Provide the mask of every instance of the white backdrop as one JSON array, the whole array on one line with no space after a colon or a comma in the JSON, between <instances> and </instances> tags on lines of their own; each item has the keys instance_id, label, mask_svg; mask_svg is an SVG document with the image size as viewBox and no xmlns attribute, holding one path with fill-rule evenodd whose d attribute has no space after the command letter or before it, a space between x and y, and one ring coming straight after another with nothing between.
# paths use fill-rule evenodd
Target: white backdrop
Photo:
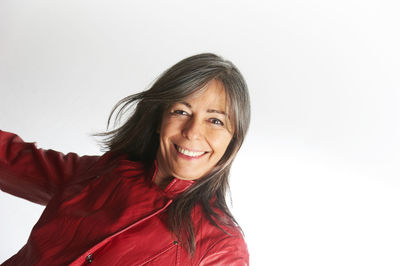
<instances>
[{"instance_id":1,"label":"white backdrop","mask_svg":"<svg viewBox=\"0 0 400 266\"><path fill-rule=\"evenodd\" d=\"M373 0L300 1L292 0L252 1L213 0L193 1L105 1L84 0L54 1L2 0L0 6L0 128L17 133L27 141L34 141L41 147L82 154L100 154L99 148L90 134L104 130L108 114L114 104L123 97L142 90L165 69L185 57L202 52L214 52L232 60L239 68L247 79L252 99L252 123L247 139L234 165L231 178L232 185L233 211L246 234L252 265L400 265L400 172L399 168L400 128L400 68L399 1ZM17 252L25 243L43 208L0 192L0 263Z\"/></svg>"}]
</instances>

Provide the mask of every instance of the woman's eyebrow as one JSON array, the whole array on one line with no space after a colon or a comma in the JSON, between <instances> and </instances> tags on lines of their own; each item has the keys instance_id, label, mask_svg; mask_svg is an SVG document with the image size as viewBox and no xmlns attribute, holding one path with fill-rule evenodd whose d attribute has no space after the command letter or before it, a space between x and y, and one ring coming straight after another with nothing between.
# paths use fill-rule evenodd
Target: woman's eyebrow
<instances>
[{"instance_id":1,"label":"woman's eyebrow","mask_svg":"<svg viewBox=\"0 0 400 266\"><path fill-rule=\"evenodd\" d=\"M227 115L224 111L213 109L207 109L207 112L210 113L216 113L221 114L225 116L227 116ZM181 101L177 103L180 103L188 107L188 108L192 108L192 107L189 103L184 101Z\"/></svg>"},{"instance_id":2,"label":"woman's eyebrow","mask_svg":"<svg viewBox=\"0 0 400 266\"><path fill-rule=\"evenodd\" d=\"M221 114L225 116L226 116L226 113L223 111L212 109L207 109L207 112L210 113L216 113Z\"/></svg>"},{"instance_id":3,"label":"woman's eyebrow","mask_svg":"<svg viewBox=\"0 0 400 266\"><path fill-rule=\"evenodd\" d=\"M181 102L177 102L184 105L188 107L188 108L192 108L192 106L188 103L184 101L179 101Z\"/></svg>"}]
</instances>

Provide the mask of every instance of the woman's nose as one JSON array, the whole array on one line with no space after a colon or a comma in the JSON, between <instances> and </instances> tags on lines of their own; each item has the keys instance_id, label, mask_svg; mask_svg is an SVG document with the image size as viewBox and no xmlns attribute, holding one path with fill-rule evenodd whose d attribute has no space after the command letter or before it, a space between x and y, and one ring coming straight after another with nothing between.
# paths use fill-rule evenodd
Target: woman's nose
<instances>
[{"instance_id":1,"label":"woman's nose","mask_svg":"<svg viewBox=\"0 0 400 266\"><path fill-rule=\"evenodd\" d=\"M183 129L182 130L182 135L186 138L190 140L194 140L199 139L203 136L203 130L201 122L193 117L187 121L184 125Z\"/></svg>"}]
</instances>

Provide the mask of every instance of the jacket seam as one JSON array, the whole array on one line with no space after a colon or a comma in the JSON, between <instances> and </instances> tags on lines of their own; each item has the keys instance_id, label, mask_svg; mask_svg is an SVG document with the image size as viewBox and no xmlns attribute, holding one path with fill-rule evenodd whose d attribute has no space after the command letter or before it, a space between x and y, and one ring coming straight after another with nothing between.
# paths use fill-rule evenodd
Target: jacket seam
<instances>
[{"instance_id":1,"label":"jacket seam","mask_svg":"<svg viewBox=\"0 0 400 266\"><path fill-rule=\"evenodd\" d=\"M100 248L100 246L116 236L143 222L155 216L163 211L171 204L172 200L169 200L166 205L161 208L155 212L146 217L143 218L113 234L105 238L101 241L94 245L85 252L78 256L73 262L74 263L76 262L83 257L86 257L88 254L93 253Z\"/></svg>"},{"instance_id":2,"label":"jacket seam","mask_svg":"<svg viewBox=\"0 0 400 266\"><path fill-rule=\"evenodd\" d=\"M175 246L177 245L173 243L170 244L170 245L162 250L151 256L145 259L145 260L138 264L140 266L144 265L150 262L156 258L160 256L170 250Z\"/></svg>"}]
</instances>

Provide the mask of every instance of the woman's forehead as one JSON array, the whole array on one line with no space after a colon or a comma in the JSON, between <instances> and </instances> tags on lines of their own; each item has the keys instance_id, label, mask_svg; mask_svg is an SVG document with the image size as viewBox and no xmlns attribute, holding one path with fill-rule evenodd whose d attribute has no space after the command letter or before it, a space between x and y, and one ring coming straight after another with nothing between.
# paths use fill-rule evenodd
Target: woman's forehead
<instances>
[{"instance_id":1,"label":"woman's forehead","mask_svg":"<svg viewBox=\"0 0 400 266\"><path fill-rule=\"evenodd\" d=\"M190 107L193 105L201 105L217 112L229 115L229 100L226 94L226 90L223 84L218 80L213 79L208 82L202 87L197 90L180 101L184 103Z\"/></svg>"}]
</instances>

